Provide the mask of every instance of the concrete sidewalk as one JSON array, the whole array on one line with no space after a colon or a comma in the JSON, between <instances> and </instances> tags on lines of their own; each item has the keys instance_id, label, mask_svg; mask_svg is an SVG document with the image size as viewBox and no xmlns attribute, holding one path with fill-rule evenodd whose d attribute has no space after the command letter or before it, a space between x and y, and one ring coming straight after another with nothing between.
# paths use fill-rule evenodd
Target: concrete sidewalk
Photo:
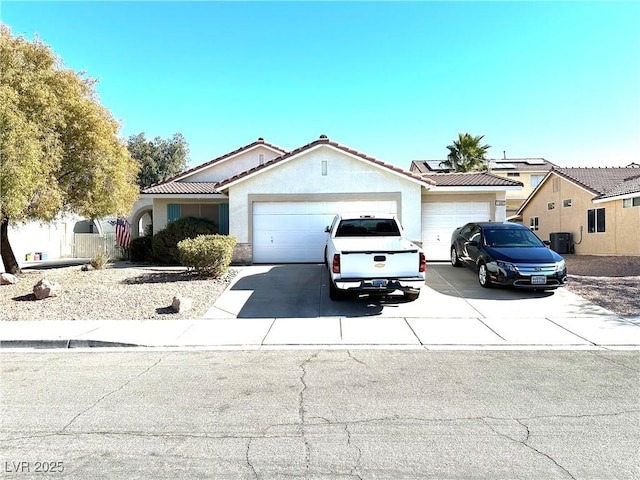
<instances>
[{"instance_id":1,"label":"concrete sidewalk","mask_svg":"<svg viewBox=\"0 0 640 480\"><path fill-rule=\"evenodd\" d=\"M481 289L471 271L443 266L430 266L427 284L416 302L407 302L399 296L332 303L328 297L328 275L322 265L245 266L202 319L185 320L105 321L0 321L0 347L4 350L16 348L55 348L132 347L186 349L278 349L282 348L337 349L369 348L402 349L627 349L640 350L640 317L621 317L563 289L553 294Z\"/></svg>"},{"instance_id":2,"label":"concrete sidewalk","mask_svg":"<svg viewBox=\"0 0 640 480\"><path fill-rule=\"evenodd\" d=\"M640 349L640 317L632 319L598 316L573 318L530 318L514 320L503 318L418 318L383 317L348 318L336 317L308 318L272 318L196 320L100 321L58 321L0 322L0 345L3 351L13 348L64 348L125 347L228 349L325 348L463 349Z\"/></svg>"}]
</instances>

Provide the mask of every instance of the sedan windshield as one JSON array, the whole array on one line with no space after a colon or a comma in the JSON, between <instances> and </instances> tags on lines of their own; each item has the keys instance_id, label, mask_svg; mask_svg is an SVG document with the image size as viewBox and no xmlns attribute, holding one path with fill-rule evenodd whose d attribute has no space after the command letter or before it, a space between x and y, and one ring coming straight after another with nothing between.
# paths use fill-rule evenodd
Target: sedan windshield
<instances>
[{"instance_id":1,"label":"sedan windshield","mask_svg":"<svg viewBox=\"0 0 640 480\"><path fill-rule=\"evenodd\" d=\"M492 247L545 247L542 241L533 233L526 229L486 229L484 232L485 245Z\"/></svg>"}]
</instances>

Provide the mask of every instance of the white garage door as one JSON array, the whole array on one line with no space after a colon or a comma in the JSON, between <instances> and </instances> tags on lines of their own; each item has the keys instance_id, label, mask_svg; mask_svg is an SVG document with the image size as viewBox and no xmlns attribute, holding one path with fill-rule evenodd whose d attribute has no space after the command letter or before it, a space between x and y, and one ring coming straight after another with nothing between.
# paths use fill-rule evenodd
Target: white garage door
<instances>
[{"instance_id":1,"label":"white garage door","mask_svg":"<svg viewBox=\"0 0 640 480\"><path fill-rule=\"evenodd\" d=\"M454 229L469 222L478 221L490 221L490 202L435 202L422 204L422 235L423 247L428 260L449 260L450 238Z\"/></svg>"},{"instance_id":2,"label":"white garage door","mask_svg":"<svg viewBox=\"0 0 640 480\"><path fill-rule=\"evenodd\" d=\"M366 212L397 213L396 201L344 201L342 202L255 202L253 208L253 263L296 263L309 262L318 263L323 262L324 248L326 241L325 227L330 225L336 213L359 213Z\"/></svg>"}]
</instances>

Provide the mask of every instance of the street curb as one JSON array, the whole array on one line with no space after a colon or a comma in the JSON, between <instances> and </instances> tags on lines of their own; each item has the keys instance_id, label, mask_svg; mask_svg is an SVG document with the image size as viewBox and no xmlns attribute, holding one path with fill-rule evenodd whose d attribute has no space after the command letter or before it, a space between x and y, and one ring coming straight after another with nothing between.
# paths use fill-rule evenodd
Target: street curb
<instances>
[{"instance_id":1,"label":"street curb","mask_svg":"<svg viewBox=\"0 0 640 480\"><path fill-rule=\"evenodd\" d=\"M143 347L144 345L133 344L129 343L94 340L78 340L70 339L68 340L4 340L0 341L0 350L5 348L10 349L24 348L31 349L65 349L88 348L132 348Z\"/></svg>"}]
</instances>

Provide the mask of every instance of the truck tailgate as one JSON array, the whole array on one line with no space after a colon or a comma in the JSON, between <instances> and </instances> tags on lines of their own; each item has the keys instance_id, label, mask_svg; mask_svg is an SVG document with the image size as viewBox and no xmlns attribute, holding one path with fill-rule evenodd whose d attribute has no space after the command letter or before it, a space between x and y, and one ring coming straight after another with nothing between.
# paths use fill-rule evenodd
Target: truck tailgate
<instances>
[{"instance_id":1,"label":"truck tailgate","mask_svg":"<svg viewBox=\"0 0 640 480\"><path fill-rule=\"evenodd\" d=\"M406 239L399 237L393 237L367 238L365 243L361 238L353 237L342 239L336 239L335 243L341 254L341 278L387 278L414 277L418 275L419 267L419 258L418 247ZM366 243L366 249L362 248Z\"/></svg>"}]
</instances>

